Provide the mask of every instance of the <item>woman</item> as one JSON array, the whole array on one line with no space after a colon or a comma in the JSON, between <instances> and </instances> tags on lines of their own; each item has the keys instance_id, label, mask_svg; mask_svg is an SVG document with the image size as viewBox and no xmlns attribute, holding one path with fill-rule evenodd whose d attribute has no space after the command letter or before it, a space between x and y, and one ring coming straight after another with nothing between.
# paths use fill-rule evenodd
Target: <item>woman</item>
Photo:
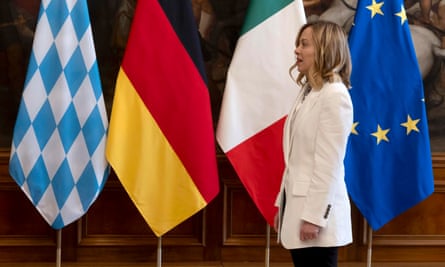
<instances>
[{"instance_id":1,"label":"woman","mask_svg":"<svg viewBox=\"0 0 445 267\"><path fill-rule=\"evenodd\" d=\"M296 67L299 72L295 82L303 88L287 118L284 129L283 142L284 156L286 164L280 191L276 201L279 211L276 217L278 236L279 240L285 248L289 249L295 266L337 266L338 247L352 243L350 205L344 179L344 167L343 163L349 134L353 124L353 108L348 90L350 83L351 62L346 35L341 27L331 22L317 21L303 26L296 39L296 62L290 69L290 75Z\"/></svg>"}]
</instances>

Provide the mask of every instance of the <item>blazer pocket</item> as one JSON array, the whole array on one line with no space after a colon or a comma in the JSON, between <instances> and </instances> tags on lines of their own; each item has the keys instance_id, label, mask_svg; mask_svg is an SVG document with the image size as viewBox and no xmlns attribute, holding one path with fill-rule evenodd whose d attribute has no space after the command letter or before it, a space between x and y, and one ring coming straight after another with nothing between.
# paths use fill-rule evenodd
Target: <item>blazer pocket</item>
<instances>
[{"instance_id":1,"label":"blazer pocket","mask_svg":"<svg viewBox=\"0 0 445 267\"><path fill-rule=\"evenodd\" d=\"M310 182L299 181L295 181L293 184L292 191L292 195L295 196L306 196L309 189Z\"/></svg>"}]
</instances>

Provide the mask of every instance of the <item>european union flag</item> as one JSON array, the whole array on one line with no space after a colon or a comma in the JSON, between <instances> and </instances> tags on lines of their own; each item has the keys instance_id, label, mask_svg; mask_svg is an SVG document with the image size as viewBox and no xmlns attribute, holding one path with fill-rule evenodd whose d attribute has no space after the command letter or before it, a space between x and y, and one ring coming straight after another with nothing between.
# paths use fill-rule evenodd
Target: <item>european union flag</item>
<instances>
[{"instance_id":1,"label":"european union flag","mask_svg":"<svg viewBox=\"0 0 445 267\"><path fill-rule=\"evenodd\" d=\"M350 91L354 107L354 123L345 161L346 169L346 181L351 198L373 229L377 230L397 216L426 198L434 192L434 183L426 111L423 90L423 84L411 38L406 14L402 0L359 0L354 24L349 36L349 41L353 65L351 81L353 87Z\"/></svg>"},{"instance_id":2,"label":"european union flag","mask_svg":"<svg viewBox=\"0 0 445 267\"><path fill-rule=\"evenodd\" d=\"M105 184L110 169L105 158L106 135L108 127L108 120L103 97L86 0L51 0L42 1L34 38L22 100L20 104L14 131L9 168L11 175L45 220L55 229L60 229L81 217L92 204Z\"/></svg>"}]
</instances>

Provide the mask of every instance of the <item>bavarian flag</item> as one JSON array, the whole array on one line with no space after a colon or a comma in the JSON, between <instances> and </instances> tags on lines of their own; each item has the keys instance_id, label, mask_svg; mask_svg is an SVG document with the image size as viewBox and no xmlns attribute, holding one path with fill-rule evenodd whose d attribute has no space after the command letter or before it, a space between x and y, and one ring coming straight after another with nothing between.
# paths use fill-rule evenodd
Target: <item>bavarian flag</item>
<instances>
[{"instance_id":1,"label":"bavarian flag","mask_svg":"<svg viewBox=\"0 0 445 267\"><path fill-rule=\"evenodd\" d=\"M197 27L193 15L190 1L176 0L138 0L126 49L117 79L110 122L106 156L128 194L147 223L158 237L163 235L170 230L205 207L217 194L219 190L214 137L209 94L207 90Z\"/></svg>"}]
</instances>

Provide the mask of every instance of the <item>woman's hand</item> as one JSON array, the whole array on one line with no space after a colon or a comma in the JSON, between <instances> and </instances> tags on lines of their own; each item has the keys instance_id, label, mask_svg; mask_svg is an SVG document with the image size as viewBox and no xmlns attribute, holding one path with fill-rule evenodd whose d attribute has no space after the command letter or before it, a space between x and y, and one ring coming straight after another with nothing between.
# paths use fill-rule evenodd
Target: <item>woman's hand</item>
<instances>
[{"instance_id":1,"label":"woman's hand","mask_svg":"<svg viewBox=\"0 0 445 267\"><path fill-rule=\"evenodd\" d=\"M317 238L319 234L320 230L321 227L319 226L306 221L303 221L303 222L300 229L300 240L303 241L312 240Z\"/></svg>"},{"instance_id":2,"label":"woman's hand","mask_svg":"<svg viewBox=\"0 0 445 267\"><path fill-rule=\"evenodd\" d=\"M274 217L274 228L275 232L278 232L279 216L279 212L277 212Z\"/></svg>"}]
</instances>

